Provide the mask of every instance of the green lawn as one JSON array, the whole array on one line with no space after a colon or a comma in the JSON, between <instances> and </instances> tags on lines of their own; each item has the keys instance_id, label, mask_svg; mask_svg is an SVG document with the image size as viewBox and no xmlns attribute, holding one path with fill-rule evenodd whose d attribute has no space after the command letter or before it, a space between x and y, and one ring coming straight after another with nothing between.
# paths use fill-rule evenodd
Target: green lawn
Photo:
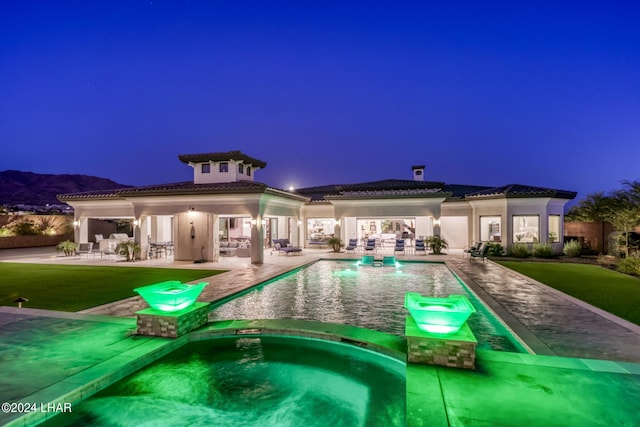
<instances>
[{"instance_id":1,"label":"green lawn","mask_svg":"<svg viewBox=\"0 0 640 427\"><path fill-rule=\"evenodd\" d=\"M510 261L502 261L496 260L498 263L572 296L636 324L640 325L640 279L619 273L597 266L584 264L550 263Z\"/></svg>"},{"instance_id":2,"label":"green lawn","mask_svg":"<svg viewBox=\"0 0 640 427\"><path fill-rule=\"evenodd\" d=\"M186 282L221 273L221 270L206 270L124 267L84 266L70 266L42 264L6 263L0 262L0 305L16 306L14 300L18 297L23 297L29 300L23 307L68 311L77 311L138 295L132 290L137 287L168 280L177 280Z\"/></svg>"}]
</instances>

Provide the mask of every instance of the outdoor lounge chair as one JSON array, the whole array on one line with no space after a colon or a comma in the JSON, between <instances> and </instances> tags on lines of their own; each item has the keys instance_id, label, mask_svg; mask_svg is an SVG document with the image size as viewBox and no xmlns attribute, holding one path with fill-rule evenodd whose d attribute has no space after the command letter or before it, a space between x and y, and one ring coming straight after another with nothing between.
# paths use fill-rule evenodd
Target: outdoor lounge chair
<instances>
[{"instance_id":1,"label":"outdoor lounge chair","mask_svg":"<svg viewBox=\"0 0 640 427\"><path fill-rule=\"evenodd\" d=\"M424 240L420 239L416 239L415 243L415 247L414 249L416 256L418 253L419 252L424 252L425 256L427 253L427 248L426 248Z\"/></svg>"},{"instance_id":2,"label":"outdoor lounge chair","mask_svg":"<svg viewBox=\"0 0 640 427\"><path fill-rule=\"evenodd\" d=\"M467 247L465 247L463 251L463 257L466 256L470 256L471 252L479 250L482 244L481 242L477 242L472 245L473 246Z\"/></svg>"},{"instance_id":3,"label":"outdoor lounge chair","mask_svg":"<svg viewBox=\"0 0 640 427\"><path fill-rule=\"evenodd\" d=\"M474 258L479 258L484 262L490 247L489 245L485 243L481 243L478 248L477 250L474 250L469 253L471 259Z\"/></svg>"},{"instance_id":4,"label":"outdoor lounge chair","mask_svg":"<svg viewBox=\"0 0 640 427\"><path fill-rule=\"evenodd\" d=\"M284 253L286 255L292 254L296 254L301 255L302 253L302 248L295 246L291 246L288 239L273 239L274 246L271 254L276 251L279 255Z\"/></svg>"},{"instance_id":5,"label":"outdoor lounge chair","mask_svg":"<svg viewBox=\"0 0 640 427\"><path fill-rule=\"evenodd\" d=\"M87 258L91 255L93 255L93 250L92 252L93 246L93 242L90 242L86 243L79 243L77 248L76 251L76 255L80 256L84 254L88 257Z\"/></svg>"},{"instance_id":6,"label":"outdoor lounge chair","mask_svg":"<svg viewBox=\"0 0 640 427\"><path fill-rule=\"evenodd\" d=\"M345 249L346 252L355 252L357 249L357 239L353 238L355 239L349 239L349 242Z\"/></svg>"},{"instance_id":7,"label":"outdoor lounge chair","mask_svg":"<svg viewBox=\"0 0 640 427\"><path fill-rule=\"evenodd\" d=\"M367 239L367 241L364 249L366 250L364 251L375 251L376 249L376 239Z\"/></svg>"},{"instance_id":8,"label":"outdoor lounge chair","mask_svg":"<svg viewBox=\"0 0 640 427\"><path fill-rule=\"evenodd\" d=\"M394 249L394 253L397 253L402 252L403 255L405 252L405 243L403 239L396 239L396 244Z\"/></svg>"}]
</instances>

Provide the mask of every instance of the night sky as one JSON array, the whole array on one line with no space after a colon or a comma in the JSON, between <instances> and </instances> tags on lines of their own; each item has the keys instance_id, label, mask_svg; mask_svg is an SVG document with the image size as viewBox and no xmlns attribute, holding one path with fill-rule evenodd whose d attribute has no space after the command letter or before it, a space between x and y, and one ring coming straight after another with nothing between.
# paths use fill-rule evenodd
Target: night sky
<instances>
[{"instance_id":1,"label":"night sky","mask_svg":"<svg viewBox=\"0 0 640 427\"><path fill-rule=\"evenodd\" d=\"M579 191L578 196L621 188L620 180L640 180L640 1L567 2L475 1L410 2L140 1L55 1L1 0L0 5L0 168L45 173L85 174L109 178L123 184L140 185L190 180L193 171L177 159L178 154L240 150L269 164L255 178L278 188L359 182L390 178L411 179L411 165L426 164L425 179L457 184L501 185L516 183Z\"/></svg>"}]
</instances>

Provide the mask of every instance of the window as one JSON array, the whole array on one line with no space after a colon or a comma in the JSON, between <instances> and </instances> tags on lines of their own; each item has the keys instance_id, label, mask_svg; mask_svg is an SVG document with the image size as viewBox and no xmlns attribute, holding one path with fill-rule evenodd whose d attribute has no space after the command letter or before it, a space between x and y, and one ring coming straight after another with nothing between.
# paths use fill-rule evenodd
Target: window
<instances>
[{"instance_id":1,"label":"window","mask_svg":"<svg viewBox=\"0 0 640 427\"><path fill-rule=\"evenodd\" d=\"M513 215L513 243L535 243L539 242L539 216L535 215L531 215L527 216L523 215Z\"/></svg>"},{"instance_id":2,"label":"window","mask_svg":"<svg viewBox=\"0 0 640 427\"><path fill-rule=\"evenodd\" d=\"M549 234L549 238L548 243L555 243L560 242L560 237L561 233L560 226L560 215L549 215L549 229L548 227Z\"/></svg>"},{"instance_id":3,"label":"window","mask_svg":"<svg viewBox=\"0 0 640 427\"><path fill-rule=\"evenodd\" d=\"M480 216L480 240L484 242L501 242L501 216Z\"/></svg>"},{"instance_id":4,"label":"window","mask_svg":"<svg viewBox=\"0 0 640 427\"><path fill-rule=\"evenodd\" d=\"M249 166L247 166L246 170L246 174L247 176L251 176L251 167Z\"/></svg>"},{"instance_id":5,"label":"window","mask_svg":"<svg viewBox=\"0 0 640 427\"><path fill-rule=\"evenodd\" d=\"M226 173L228 172L228 168L229 166L228 162L221 162L219 165L219 171L222 173Z\"/></svg>"},{"instance_id":6,"label":"window","mask_svg":"<svg viewBox=\"0 0 640 427\"><path fill-rule=\"evenodd\" d=\"M201 166L201 173L206 174L210 173L210 166L212 166L208 163L203 163Z\"/></svg>"},{"instance_id":7,"label":"window","mask_svg":"<svg viewBox=\"0 0 640 427\"><path fill-rule=\"evenodd\" d=\"M243 174L244 172L244 166L243 164L239 164L238 167L238 172L239 174Z\"/></svg>"},{"instance_id":8,"label":"window","mask_svg":"<svg viewBox=\"0 0 640 427\"><path fill-rule=\"evenodd\" d=\"M335 221L333 219L321 218L311 218L307 220L307 240L312 244L316 244L325 243L327 239L333 236L334 232L334 225Z\"/></svg>"}]
</instances>

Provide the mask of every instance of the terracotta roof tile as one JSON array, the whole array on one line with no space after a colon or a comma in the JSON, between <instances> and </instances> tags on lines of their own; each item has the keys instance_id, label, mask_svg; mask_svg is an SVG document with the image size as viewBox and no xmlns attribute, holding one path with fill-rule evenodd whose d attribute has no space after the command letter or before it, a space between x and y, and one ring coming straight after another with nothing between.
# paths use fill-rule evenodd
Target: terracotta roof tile
<instances>
[{"instance_id":1,"label":"terracotta roof tile","mask_svg":"<svg viewBox=\"0 0 640 427\"><path fill-rule=\"evenodd\" d=\"M211 161L217 162L230 160L241 161L246 164L249 164L255 167L261 168L265 168L267 164L266 162L253 158L237 150L234 151L194 154L187 154L179 155L178 158L184 163L201 163Z\"/></svg>"}]
</instances>

